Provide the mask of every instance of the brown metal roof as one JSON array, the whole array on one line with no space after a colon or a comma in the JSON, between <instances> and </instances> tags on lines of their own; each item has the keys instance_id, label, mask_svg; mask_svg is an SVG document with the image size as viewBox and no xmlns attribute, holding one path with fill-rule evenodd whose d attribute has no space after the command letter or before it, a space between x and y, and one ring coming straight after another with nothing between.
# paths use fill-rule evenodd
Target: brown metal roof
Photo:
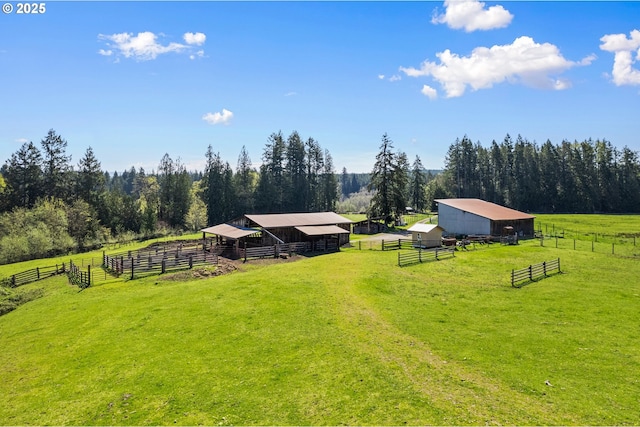
<instances>
[{"instance_id":1,"label":"brown metal roof","mask_svg":"<svg viewBox=\"0 0 640 427\"><path fill-rule=\"evenodd\" d=\"M313 213L298 213L276 214L265 214L255 215L253 214L245 215L250 221L264 228L294 227L299 226L331 225L352 223L352 221L333 212L315 212Z\"/></svg>"},{"instance_id":2,"label":"brown metal roof","mask_svg":"<svg viewBox=\"0 0 640 427\"><path fill-rule=\"evenodd\" d=\"M467 198L460 198L458 199L437 199L436 202L489 219L494 221L501 220L512 220L531 219L535 218L534 216L512 209L479 199Z\"/></svg>"},{"instance_id":3,"label":"brown metal roof","mask_svg":"<svg viewBox=\"0 0 640 427\"><path fill-rule=\"evenodd\" d=\"M296 226L295 228L303 233L308 236L328 235L337 234L349 234L349 231L335 225L327 225L323 226Z\"/></svg>"},{"instance_id":4,"label":"brown metal roof","mask_svg":"<svg viewBox=\"0 0 640 427\"><path fill-rule=\"evenodd\" d=\"M220 224L215 226L210 227L200 230L205 233L212 234L236 240L242 237L245 237L259 232L262 230L256 229L239 227L227 224Z\"/></svg>"}]
</instances>

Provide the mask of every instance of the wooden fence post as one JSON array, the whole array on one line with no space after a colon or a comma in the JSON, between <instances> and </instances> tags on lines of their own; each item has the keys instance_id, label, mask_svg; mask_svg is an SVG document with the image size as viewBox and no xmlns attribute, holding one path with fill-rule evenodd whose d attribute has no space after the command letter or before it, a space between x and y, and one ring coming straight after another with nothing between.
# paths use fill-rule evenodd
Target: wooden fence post
<instances>
[{"instance_id":1,"label":"wooden fence post","mask_svg":"<svg viewBox=\"0 0 640 427\"><path fill-rule=\"evenodd\" d=\"M161 273L164 274L166 270L166 261L163 257L161 264Z\"/></svg>"},{"instance_id":2,"label":"wooden fence post","mask_svg":"<svg viewBox=\"0 0 640 427\"><path fill-rule=\"evenodd\" d=\"M616 244L612 243L612 254L615 254L615 245Z\"/></svg>"},{"instance_id":3,"label":"wooden fence post","mask_svg":"<svg viewBox=\"0 0 640 427\"><path fill-rule=\"evenodd\" d=\"M91 284L91 265L88 265L87 268L87 286L88 288Z\"/></svg>"},{"instance_id":4,"label":"wooden fence post","mask_svg":"<svg viewBox=\"0 0 640 427\"><path fill-rule=\"evenodd\" d=\"M401 259L400 252L398 252L398 266L401 266Z\"/></svg>"},{"instance_id":5,"label":"wooden fence post","mask_svg":"<svg viewBox=\"0 0 640 427\"><path fill-rule=\"evenodd\" d=\"M515 272L514 268L513 270L512 268L511 281L512 286L514 286L515 276L514 278Z\"/></svg>"},{"instance_id":6,"label":"wooden fence post","mask_svg":"<svg viewBox=\"0 0 640 427\"><path fill-rule=\"evenodd\" d=\"M134 264L132 260L131 265L131 274L130 279L133 280L134 278Z\"/></svg>"},{"instance_id":7,"label":"wooden fence post","mask_svg":"<svg viewBox=\"0 0 640 427\"><path fill-rule=\"evenodd\" d=\"M421 254L422 250L420 247L418 250L418 257L420 264L422 261L422 259Z\"/></svg>"},{"instance_id":8,"label":"wooden fence post","mask_svg":"<svg viewBox=\"0 0 640 427\"><path fill-rule=\"evenodd\" d=\"M533 280L532 271L532 265L530 265L529 268L529 280Z\"/></svg>"},{"instance_id":9,"label":"wooden fence post","mask_svg":"<svg viewBox=\"0 0 640 427\"><path fill-rule=\"evenodd\" d=\"M193 256L191 255L189 255L189 269L192 269L193 267Z\"/></svg>"},{"instance_id":10,"label":"wooden fence post","mask_svg":"<svg viewBox=\"0 0 640 427\"><path fill-rule=\"evenodd\" d=\"M547 276L546 266L546 262L544 262L542 263L543 267L543 270L544 276Z\"/></svg>"},{"instance_id":11,"label":"wooden fence post","mask_svg":"<svg viewBox=\"0 0 640 427\"><path fill-rule=\"evenodd\" d=\"M40 272L39 267L36 267L37 278L39 281L40 277Z\"/></svg>"},{"instance_id":12,"label":"wooden fence post","mask_svg":"<svg viewBox=\"0 0 640 427\"><path fill-rule=\"evenodd\" d=\"M384 251L384 239L382 239L382 251Z\"/></svg>"}]
</instances>

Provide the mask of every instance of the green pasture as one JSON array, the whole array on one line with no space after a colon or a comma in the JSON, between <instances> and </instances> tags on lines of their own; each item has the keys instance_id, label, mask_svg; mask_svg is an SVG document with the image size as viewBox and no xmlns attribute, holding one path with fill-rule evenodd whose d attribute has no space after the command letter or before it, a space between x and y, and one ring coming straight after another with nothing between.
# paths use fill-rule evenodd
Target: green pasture
<instances>
[{"instance_id":1,"label":"green pasture","mask_svg":"<svg viewBox=\"0 0 640 427\"><path fill-rule=\"evenodd\" d=\"M616 215L594 214L535 214L535 230L542 230L543 234L556 235L562 235L563 232L566 238L574 238L582 240L591 240L613 242L622 240L632 242L634 235L637 239L637 244L640 244L640 215Z\"/></svg>"},{"instance_id":2,"label":"green pasture","mask_svg":"<svg viewBox=\"0 0 640 427\"><path fill-rule=\"evenodd\" d=\"M347 249L338 253L299 258L293 261L241 263L237 272L215 278L171 280L171 276L107 282L80 291L61 276L25 286L45 294L0 318L0 425L341 425L453 425L486 424L573 425L639 425L640 330L638 324L640 289L638 260L595 252L558 248L532 240L516 246L479 245L473 250L457 252L455 258L397 268L397 251ZM518 288L510 287L510 269L561 257L562 272ZM3 265L0 275L19 267Z\"/></svg>"},{"instance_id":3,"label":"green pasture","mask_svg":"<svg viewBox=\"0 0 640 427\"><path fill-rule=\"evenodd\" d=\"M637 315L640 308L639 251L629 242L607 243L604 236L640 231L640 216L558 215L537 218L571 226L576 232L601 226L609 232L600 232L598 241L568 237L526 241L517 246L478 245L449 259L400 268L396 264L398 251L344 249L341 253L299 258L292 262L253 262L230 275L198 280L169 275L129 281L111 278L80 292L61 276L24 286L13 292L39 296L0 318L0 396L0 424L117 425L205 425L453 424L638 425L640 342ZM510 270L560 257L563 272L516 289L510 286ZM69 261L67 257L0 266L0 278L26 269ZM75 263L89 263L103 251L72 256ZM138 249L148 242L109 249L113 252Z\"/></svg>"}]
</instances>

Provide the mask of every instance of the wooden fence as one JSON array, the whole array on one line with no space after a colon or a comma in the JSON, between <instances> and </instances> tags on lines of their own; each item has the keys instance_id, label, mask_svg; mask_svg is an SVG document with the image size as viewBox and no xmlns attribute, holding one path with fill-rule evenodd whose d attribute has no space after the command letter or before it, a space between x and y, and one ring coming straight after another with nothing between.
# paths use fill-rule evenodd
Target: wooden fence
<instances>
[{"instance_id":1,"label":"wooden fence","mask_svg":"<svg viewBox=\"0 0 640 427\"><path fill-rule=\"evenodd\" d=\"M512 270L511 277L511 283L514 288L517 283L528 282L533 281L539 278L547 277L549 273L556 271L561 273L560 258L555 259L557 260L553 260L531 265L525 268L517 270Z\"/></svg>"},{"instance_id":2,"label":"wooden fence","mask_svg":"<svg viewBox=\"0 0 640 427\"><path fill-rule=\"evenodd\" d=\"M61 265L49 266L32 269L15 274L4 279L3 282L10 287L18 287L24 285L59 274L64 273L66 269L64 263Z\"/></svg>"},{"instance_id":3,"label":"wooden fence","mask_svg":"<svg viewBox=\"0 0 640 427\"><path fill-rule=\"evenodd\" d=\"M128 252L126 257L123 255L109 255L103 254L103 267L110 272L118 276L125 273L130 274L131 279L147 275L162 274L166 272L192 268L201 265L218 265L218 255L201 250L195 251L181 251L160 252L156 255L148 251L142 251L138 253L133 252Z\"/></svg>"},{"instance_id":4,"label":"wooden fence","mask_svg":"<svg viewBox=\"0 0 640 427\"><path fill-rule=\"evenodd\" d=\"M398 252L398 265L403 266L413 264L442 259L443 256L446 257L450 256L455 257L455 248L448 247L442 248L428 249L424 250L420 248L405 252Z\"/></svg>"},{"instance_id":5,"label":"wooden fence","mask_svg":"<svg viewBox=\"0 0 640 427\"><path fill-rule=\"evenodd\" d=\"M70 260L69 268L67 274L69 280L72 284L77 286L82 289L88 288L91 284L91 265L87 266L87 271L82 271L82 269L71 261Z\"/></svg>"},{"instance_id":6,"label":"wooden fence","mask_svg":"<svg viewBox=\"0 0 640 427\"><path fill-rule=\"evenodd\" d=\"M337 240L320 240L322 241L310 242L294 242L274 245L272 246L245 247L240 249L240 256L245 262L249 259L272 257L276 258L282 256L310 252L334 252L339 250L339 245Z\"/></svg>"}]
</instances>

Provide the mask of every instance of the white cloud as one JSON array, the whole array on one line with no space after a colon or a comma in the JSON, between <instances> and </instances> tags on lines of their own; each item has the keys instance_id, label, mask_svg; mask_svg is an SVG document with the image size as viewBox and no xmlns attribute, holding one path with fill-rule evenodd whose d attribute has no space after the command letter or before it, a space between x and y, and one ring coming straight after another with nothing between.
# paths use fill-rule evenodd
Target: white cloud
<instances>
[{"instance_id":1,"label":"white cloud","mask_svg":"<svg viewBox=\"0 0 640 427\"><path fill-rule=\"evenodd\" d=\"M233 117L233 113L228 110L223 108L222 112L210 113L210 112L203 115L202 119L208 123L214 125L221 124L228 125Z\"/></svg>"},{"instance_id":2,"label":"white cloud","mask_svg":"<svg viewBox=\"0 0 640 427\"><path fill-rule=\"evenodd\" d=\"M488 47L478 47L473 50L470 56L460 56L448 50L435 54L440 62L423 61L419 69L411 67L400 67L400 71L411 77L430 76L442 85L448 98L462 96L468 86L475 90L491 88L495 84L506 81L510 83L520 83L537 88L560 90L570 87L570 82L552 77L578 65L589 65L596 56L591 55L578 62L569 61L563 57L557 46L548 43L538 44L531 37L523 36L516 39L512 44Z\"/></svg>"},{"instance_id":3,"label":"white cloud","mask_svg":"<svg viewBox=\"0 0 640 427\"><path fill-rule=\"evenodd\" d=\"M199 57L201 58L205 56L204 50L200 50L195 53L196 54L191 54L190 57L191 60L195 60L198 56Z\"/></svg>"},{"instance_id":4,"label":"white cloud","mask_svg":"<svg viewBox=\"0 0 640 427\"><path fill-rule=\"evenodd\" d=\"M634 64L640 60L640 30L632 30L629 38L624 34L613 34L605 35L600 39L602 43L599 49L614 53L614 61L612 73L612 80L617 86L628 85L640 85L640 69L634 68Z\"/></svg>"},{"instance_id":5,"label":"white cloud","mask_svg":"<svg viewBox=\"0 0 640 427\"><path fill-rule=\"evenodd\" d=\"M286 97L294 96L298 95L298 93L294 91L290 91L292 92L288 92L283 95Z\"/></svg>"},{"instance_id":6,"label":"white cloud","mask_svg":"<svg viewBox=\"0 0 640 427\"><path fill-rule=\"evenodd\" d=\"M151 32L141 32L136 35L132 33L120 33L109 35L99 34L98 38L106 42L108 49L99 49L98 54L105 56L110 56L115 55L119 57L132 58L139 61L144 61L156 59L160 55L168 53L179 53L192 51L191 45L200 45L205 42L206 36L202 33L185 33L184 38L189 45L173 42L164 45L158 42L158 35ZM204 52L199 51L195 55L203 56Z\"/></svg>"},{"instance_id":7,"label":"white cloud","mask_svg":"<svg viewBox=\"0 0 640 427\"><path fill-rule=\"evenodd\" d=\"M193 45L200 46L204 44L206 40L206 35L203 33L199 33L201 32L195 33L188 32L183 35L184 42L185 41L188 45Z\"/></svg>"},{"instance_id":8,"label":"white cloud","mask_svg":"<svg viewBox=\"0 0 640 427\"><path fill-rule=\"evenodd\" d=\"M378 77L378 79L383 80L385 79L385 75L383 74L379 74Z\"/></svg>"},{"instance_id":9,"label":"white cloud","mask_svg":"<svg viewBox=\"0 0 640 427\"><path fill-rule=\"evenodd\" d=\"M391 82L393 82L401 80L403 78L399 75L394 75L389 78L390 83Z\"/></svg>"},{"instance_id":10,"label":"white cloud","mask_svg":"<svg viewBox=\"0 0 640 427\"><path fill-rule=\"evenodd\" d=\"M431 99L436 99L437 97L437 90L427 85L423 85L423 87L421 91L421 93Z\"/></svg>"},{"instance_id":11,"label":"white cloud","mask_svg":"<svg viewBox=\"0 0 640 427\"><path fill-rule=\"evenodd\" d=\"M26 138L19 138L14 141L21 144L29 143L28 142L30 141Z\"/></svg>"},{"instance_id":12,"label":"white cloud","mask_svg":"<svg viewBox=\"0 0 640 427\"><path fill-rule=\"evenodd\" d=\"M457 29L463 29L467 32L479 30L487 30L506 27L510 24L513 18L512 14L500 5L492 6L485 10L485 3L477 0L445 0L444 4L445 8L445 14L440 14L434 13L431 22L435 24L446 23L450 28Z\"/></svg>"}]
</instances>

